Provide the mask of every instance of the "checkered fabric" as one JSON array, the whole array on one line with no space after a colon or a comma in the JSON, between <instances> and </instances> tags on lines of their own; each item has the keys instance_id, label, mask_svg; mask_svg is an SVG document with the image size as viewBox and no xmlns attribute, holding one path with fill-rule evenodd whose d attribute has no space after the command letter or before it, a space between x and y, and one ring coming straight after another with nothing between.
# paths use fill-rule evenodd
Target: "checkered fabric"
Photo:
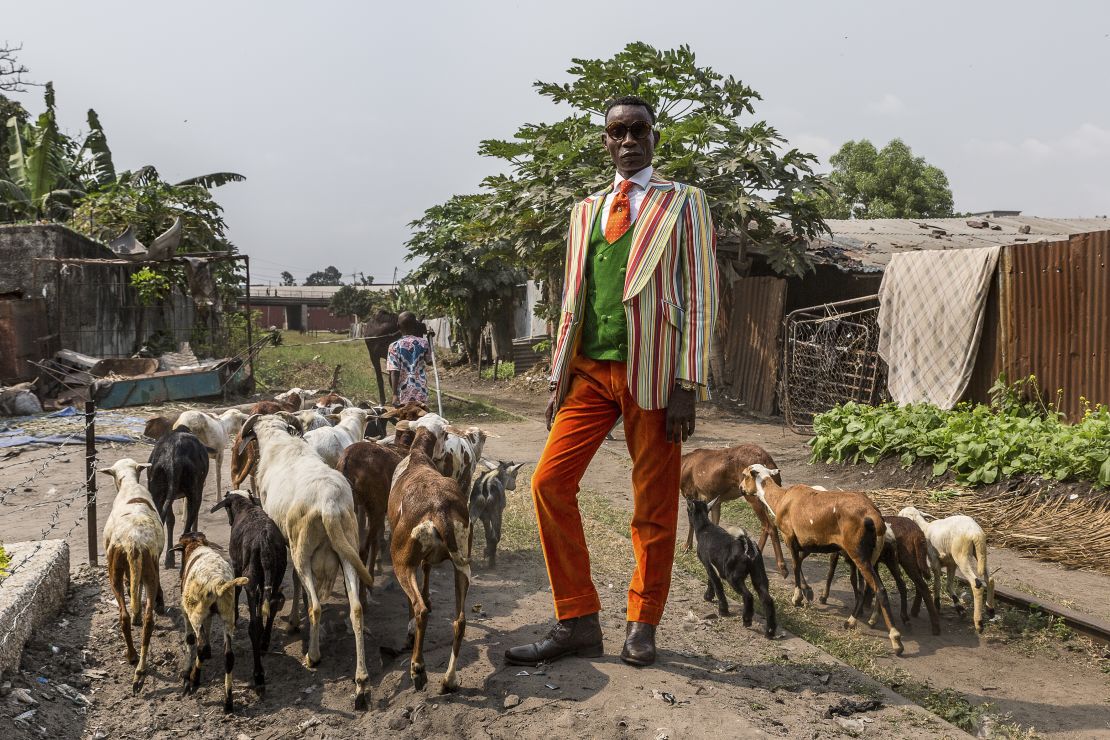
<instances>
[{"instance_id":1,"label":"checkered fabric","mask_svg":"<svg viewBox=\"0 0 1110 740\"><path fill-rule=\"evenodd\" d=\"M963 395L975 364L984 320L986 301L1002 247L974 249L921 251L893 255L883 277L879 293L880 306L877 320L880 332L878 353L888 366L888 388L892 399L901 404L927 402L945 409L952 408Z\"/></svg>"}]
</instances>

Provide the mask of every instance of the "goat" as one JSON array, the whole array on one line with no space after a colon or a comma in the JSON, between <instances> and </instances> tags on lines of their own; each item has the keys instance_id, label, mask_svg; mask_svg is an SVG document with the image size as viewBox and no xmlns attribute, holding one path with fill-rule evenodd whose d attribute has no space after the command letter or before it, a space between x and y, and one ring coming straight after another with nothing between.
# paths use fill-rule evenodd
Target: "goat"
<instances>
[{"instance_id":1,"label":"goat","mask_svg":"<svg viewBox=\"0 0 1110 740\"><path fill-rule=\"evenodd\" d=\"M139 483L139 474L146 466L127 457L98 472L112 476L118 491L103 532L109 581L119 609L119 624L126 645L128 662L135 666L132 688L134 694L138 694L145 680L150 641L153 630L155 609L162 610L163 595L159 579L157 561L165 545L165 533L149 491ZM136 657L131 629L132 625L140 625L140 606L143 610L140 652ZM130 615L125 604L124 580L129 583ZM146 601L142 603L142 592L145 587Z\"/></svg>"},{"instance_id":2,"label":"goat","mask_svg":"<svg viewBox=\"0 0 1110 740\"><path fill-rule=\"evenodd\" d=\"M217 417L198 410L192 410L182 413L174 425L175 429L183 427L195 434L209 450L209 454L216 462L216 492L218 501L222 487L222 471L224 451L230 441L240 430L247 417L243 412L233 408L227 410Z\"/></svg>"},{"instance_id":3,"label":"goat","mask_svg":"<svg viewBox=\"0 0 1110 740\"><path fill-rule=\"evenodd\" d=\"M204 534L200 532L183 533L175 549L182 552L181 580L182 608L186 624L186 642L189 653L184 678L183 694L194 693L199 686L202 660L210 657L209 630L212 614L218 614L223 624L224 636L224 713L231 713L234 709L231 687L234 658L232 647L236 618L235 589L248 585L248 577L234 577L231 565L210 546Z\"/></svg>"},{"instance_id":4,"label":"goat","mask_svg":"<svg viewBox=\"0 0 1110 740\"><path fill-rule=\"evenodd\" d=\"M304 433L304 439L309 445L330 467L335 468L344 449L354 443L363 439L369 414L367 410L355 407L343 409L339 417L339 421L336 425L318 429Z\"/></svg>"},{"instance_id":5,"label":"goat","mask_svg":"<svg viewBox=\"0 0 1110 740\"><path fill-rule=\"evenodd\" d=\"M500 540L504 509L507 503L506 491L516 491L516 476L523 463L481 461L488 469L475 480L470 492L469 511L472 530L476 522L482 522L486 543L485 554L490 568L494 567L496 562L496 550Z\"/></svg>"},{"instance_id":6,"label":"goat","mask_svg":"<svg viewBox=\"0 0 1110 740\"><path fill-rule=\"evenodd\" d=\"M351 487L343 475L326 464L282 418L271 416L249 418L242 430L243 444L256 439L259 452L258 481L265 511L275 522L289 543L295 576L290 619L290 632L299 631L300 590L302 586L309 602L310 637L304 663L311 668L320 662L320 626L322 611L320 599L329 595L337 574L341 569L350 607L349 615L355 639L356 659L356 709L367 709L369 699L368 678L364 652L363 609L359 596L359 581L372 588L373 577L359 558L357 524Z\"/></svg>"},{"instance_id":7,"label":"goat","mask_svg":"<svg viewBox=\"0 0 1110 740\"><path fill-rule=\"evenodd\" d=\"M373 574L377 565L392 478L402 456L388 448L373 442L360 441L349 446L341 455L337 468L349 482L353 493L356 513L359 523L360 558Z\"/></svg>"},{"instance_id":8,"label":"goat","mask_svg":"<svg viewBox=\"0 0 1110 740\"><path fill-rule=\"evenodd\" d=\"M294 414L301 423L302 428L305 432L332 426L332 421L324 414L317 409L307 409Z\"/></svg>"},{"instance_id":9,"label":"goat","mask_svg":"<svg viewBox=\"0 0 1110 740\"><path fill-rule=\"evenodd\" d=\"M450 660L441 685L442 693L458 689L457 662L466 626L465 601L471 578L469 554L471 530L466 498L456 479L443 475L435 464L447 438L447 421L435 414L429 414L412 423L415 436L404 470L394 479L389 498L388 513L392 531L391 554L396 578L409 600L412 618L409 627L409 635L413 650L410 666L410 675L417 690L422 690L427 682L423 651L429 608L429 584L431 567L448 559L453 563L455 579L455 603L454 638ZM417 584L417 569L423 569L423 587Z\"/></svg>"},{"instance_id":10,"label":"goat","mask_svg":"<svg viewBox=\"0 0 1110 740\"><path fill-rule=\"evenodd\" d=\"M178 414L171 416L158 416L150 418L146 423L144 427L143 435L148 438L156 441L169 432L180 415Z\"/></svg>"},{"instance_id":11,"label":"goat","mask_svg":"<svg viewBox=\"0 0 1110 740\"><path fill-rule=\"evenodd\" d=\"M257 486L256 475L258 460L258 450L257 441L253 439L244 440L241 429L233 442L230 465L232 485L235 489L240 489L248 475L251 479L251 490L256 493L260 493ZM272 415L279 417L286 423L290 433L303 437L303 427L298 415L285 411L279 411Z\"/></svg>"},{"instance_id":12,"label":"goat","mask_svg":"<svg viewBox=\"0 0 1110 740\"><path fill-rule=\"evenodd\" d=\"M269 648L274 618L284 605L285 598L282 592L282 584L287 566L287 543L277 526L263 510L259 501L252 494L237 490L226 493L223 499L211 509L212 514L221 508L226 509L231 530L229 548L234 575L247 577L248 583L245 588L249 618L249 631L254 661L254 685L260 697L265 693L265 677L261 657ZM235 602L237 611L239 593L236 589Z\"/></svg>"},{"instance_id":13,"label":"goat","mask_svg":"<svg viewBox=\"0 0 1110 740\"><path fill-rule=\"evenodd\" d=\"M973 624L978 633L983 632L984 626L983 619L984 601L988 618L994 618L994 581L988 574L986 534L973 518L963 515L956 515L927 521L923 513L911 506L902 509L898 515L913 520L924 534L929 547L929 564L933 574L934 588L933 599L938 611L940 607L941 577L941 566L947 570L946 591L958 612L962 614L963 608L954 590L954 574L957 567L968 582L973 595Z\"/></svg>"},{"instance_id":14,"label":"goat","mask_svg":"<svg viewBox=\"0 0 1110 740\"><path fill-rule=\"evenodd\" d=\"M797 485L785 489L773 480L775 472L757 464L745 468L740 484L746 496L755 496L766 508L771 520L779 530L791 552L795 574L795 588L791 603L801 606L804 597L812 601L812 592L801 569L802 562L809 553L843 551L860 571L866 584L878 595L879 605L895 655L901 655L904 650L900 633L895 627L890 612L888 595L879 578L875 566L882 552L882 541L885 536L886 526L876 506L863 493L842 491L832 492L817 490L809 486ZM857 595L855 607L845 626L853 627L862 613L864 602L862 592Z\"/></svg>"},{"instance_id":15,"label":"goat","mask_svg":"<svg viewBox=\"0 0 1110 740\"><path fill-rule=\"evenodd\" d=\"M909 616L918 616L922 600L926 605L933 635L940 635L939 612L932 599L926 577L929 572L928 546L922 531L911 519L899 516L883 516L887 527L887 535L884 539L883 553L880 560L891 574L899 591L901 618L904 624L909 624ZM839 559L839 553L831 553L830 566L823 594L818 598L822 604L826 604ZM899 572L903 570L915 586L916 594L913 608L907 616L907 587ZM849 561L853 591L857 589L855 568ZM873 626L878 618L875 610L868 621ZM872 595L869 590L864 599L870 599Z\"/></svg>"},{"instance_id":16,"label":"goat","mask_svg":"<svg viewBox=\"0 0 1110 740\"><path fill-rule=\"evenodd\" d=\"M742 444L733 447L718 449L697 449L683 455L681 464L680 491L684 497L696 497L704 501L717 500L716 505L709 510L712 523L719 524L721 504L741 497L740 478L744 469L750 465L761 464L771 470L778 468L768 452L755 444ZM762 553L769 536L774 550L776 565L781 576L787 578L788 574L778 534L763 507L753 498L748 497L747 501L763 526L757 546ZM684 549L687 553L692 547L693 533L690 529ZM781 477L776 474L774 481L781 486Z\"/></svg>"},{"instance_id":17,"label":"goat","mask_svg":"<svg viewBox=\"0 0 1110 740\"><path fill-rule=\"evenodd\" d=\"M726 616L729 612L727 600L723 589L722 578L741 595L743 603L743 624L747 627L751 626L754 612L754 600L744 583L745 578L750 579L764 609L766 639L774 639L777 627L775 605L769 591L769 583L762 557L757 547L742 529L735 537L710 520L710 512L717 501L706 502L690 496L687 500L687 510L690 526L697 536L696 554L707 571L708 585L704 597L706 601L717 600L719 616Z\"/></svg>"},{"instance_id":18,"label":"goat","mask_svg":"<svg viewBox=\"0 0 1110 740\"><path fill-rule=\"evenodd\" d=\"M344 397L333 391L331 391L314 402L317 409L331 409L337 405L346 408L354 405L350 399Z\"/></svg>"},{"instance_id":19,"label":"goat","mask_svg":"<svg viewBox=\"0 0 1110 740\"><path fill-rule=\"evenodd\" d=\"M248 416L253 415L270 415L285 411L296 411L299 409L291 409L284 404L274 401L264 400L256 403L249 409Z\"/></svg>"},{"instance_id":20,"label":"goat","mask_svg":"<svg viewBox=\"0 0 1110 740\"><path fill-rule=\"evenodd\" d=\"M156 442L148 460L147 480L150 492L158 513L167 530L166 542L173 543L175 520L173 504L176 499L185 499L186 518L183 532L196 531L203 494L204 485L209 469L209 451L196 435L184 428L175 428ZM165 552L165 568L175 567L174 551L171 546Z\"/></svg>"},{"instance_id":21,"label":"goat","mask_svg":"<svg viewBox=\"0 0 1110 740\"><path fill-rule=\"evenodd\" d=\"M274 400L284 406L284 410L295 412L308 408L308 400L312 397L318 394L318 390L306 390L298 387L294 387L283 393L275 395Z\"/></svg>"}]
</instances>

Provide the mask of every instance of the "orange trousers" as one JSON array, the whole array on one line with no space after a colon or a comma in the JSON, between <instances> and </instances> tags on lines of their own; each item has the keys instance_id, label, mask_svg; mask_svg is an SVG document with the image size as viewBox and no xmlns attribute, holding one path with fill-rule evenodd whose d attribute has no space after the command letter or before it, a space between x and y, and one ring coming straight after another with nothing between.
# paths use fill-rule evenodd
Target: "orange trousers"
<instances>
[{"instance_id":1,"label":"orange trousers","mask_svg":"<svg viewBox=\"0 0 1110 740\"><path fill-rule=\"evenodd\" d=\"M628 389L625 363L593 360L579 355L570 366L571 379L568 394L560 407L542 455L532 476L532 492L557 618L561 620L598 612L601 606L590 572L589 554L578 504L579 485L588 465L611 428L623 415L627 447L632 459L633 514L630 529L636 564L628 591L627 620L659 624L668 594L675 547L680 479L681 445L666 441L666 410L644 410L637 405Z\"/></svg>"}]
</instances>

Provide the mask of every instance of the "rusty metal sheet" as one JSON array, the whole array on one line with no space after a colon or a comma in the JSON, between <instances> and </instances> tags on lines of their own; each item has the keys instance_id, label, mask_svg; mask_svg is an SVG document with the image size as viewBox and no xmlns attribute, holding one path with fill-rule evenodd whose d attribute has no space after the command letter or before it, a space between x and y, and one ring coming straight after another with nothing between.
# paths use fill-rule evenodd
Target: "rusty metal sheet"
<instances>
[{"instance_id":1,"label":"rusty metal sheet","mask_svg":"<svg viewBox=\"0 0 1110 740\"><path fill-rule=\"evenodd\" d=\"M1058 401L1061 410L1073 421L1081 418L1084 411L1083 398L1092 403L1110 404L1110 230L1071 236L1066 242L1014 245L1008 248L1009 258L1001 298L1001 364L1010 380L1034 374L1047 400Z\"/></svg>"},{"instance_id":2,"label":"rusty metal sheet","mask_svg":"<svg viewBox=\"0 0 1110 740\"><path fill-rule=\"evenodd\" d=\"M760 414L770 414L774 412L779 359L779 338L786 292L786 280L773 277L745 277L733 281L731 294L732 304L724 344L722 380L727 392L751 411Z\"/></svg>"},{"instance_id":3,"label":"rusty metal sheet","mask_svg":"<svg viewBox=\"0 0 1110 740\"><path fill-rule=\"evenodd\" d=\"M48 336L45 301L41 298L0 300L0 383L12 383L33 379L38 375L37 370L29 363L49 355L52 345L52 338Z\"/></svg>"}]
</instances>

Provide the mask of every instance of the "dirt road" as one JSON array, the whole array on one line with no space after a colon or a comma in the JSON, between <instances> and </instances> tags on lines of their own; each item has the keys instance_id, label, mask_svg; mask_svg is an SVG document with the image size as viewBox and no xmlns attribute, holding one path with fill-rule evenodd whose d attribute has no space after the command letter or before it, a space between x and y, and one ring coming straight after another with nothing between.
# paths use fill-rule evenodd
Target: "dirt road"
<instances>
[{"instance_id":1,"label":"dirt road","mask_svg":"<svg viewBox=\"0 0 1110 740\"><path fill-rule=\"evenodd\" d=\"M178 612L159 620L154 636L155 671L141 697L132 698L112 601L99 570L78 569L68 611L30 646L13 684L30 688L41 702L26 734L41 726L49 737L93 737L98 729L113 737L347 737L402 730L426 737L522 737L548 732L589 737L833 737L847 733L892 737L959 736L959 731L797 636L768 642L759 635L760 619L748 630L736 618L714 619L715 609L701 600L704 582L688 556L677 561L672 597L660 633L661 661L653 669L633 670L615 658L622 640L625 591L630 571L628 465L621 441L607 443L582 485L595 578L602 595L607 658L596 661L571 660L553 665L543 676L502 665L504 647L540 636L550 621L551 606L524 475L506 513L506 537L496 571L476 564L459 694L413 693L404 656L371 662L372 712L352 712L353 640L338 595L325 608L324 663L315 671L301 667L301 640L285 635L282 620L267 664L269 692L261 701L248 689L249 642L242 622L237 637L236 699L242 708L233 718L221 714L218 660L205 671L204 688L193 698L178 695L182 637ZM885 634L865 629L851 634L842 629L844 591L835 589L829 605L794 609L776 576L777 599L783 620L857 665L862 655L876 676L898 686L927 683L956 708L940 707L947 717L963 707L941 689L993 705L988 711L1055 737L1091 737L1110 728L1107 678L1083 651L1062 649L1039 633L1020 639L993 626L982 639L947 609L941 637L929 637L923 620L907 636L905 658L887 658ZM31 487L0 508L0 538L11 541L36 537L51 511L49 487L64 491L80 483L84 471L75 448L71 463L54 462ZM806 452L794 436L776 427L708 414L695 441L708 446L743 438L764 444L786 471L804 470ZM538 404L498 399L529 419L472 419L499 435L488 443L488 456L534 463L546 433L538 420ZM407 620L404 598L386 571L369 614L369 653L401 646ZM450 638L448 573L436 573L429 641L430 688L446 665ZM858 700L881 698L884 710L831 719L825 710L843 699ZM86 711L61 698L51 686L59 681L80 687L93 703ZM226 517L202 513L201 527L214 541L227 542ZM145 460L149 446L132 445L101 451L105 464L124 455ZM70 536L74 563L84 560L84 528ZM0 698L0 725L27 708ZM163 571L163 584L171 604L178 595L177 574ZM100 496L100 523L107 517L112 482L101 477L110 494ZM0 469L0 487L11 484L15 470ZM820 579L825 567L815 562L811 580ZM743 517L743 510L726 510L726 519ZM210 482L206 503L216 499Z\"/></svg>"}]
</instances>

